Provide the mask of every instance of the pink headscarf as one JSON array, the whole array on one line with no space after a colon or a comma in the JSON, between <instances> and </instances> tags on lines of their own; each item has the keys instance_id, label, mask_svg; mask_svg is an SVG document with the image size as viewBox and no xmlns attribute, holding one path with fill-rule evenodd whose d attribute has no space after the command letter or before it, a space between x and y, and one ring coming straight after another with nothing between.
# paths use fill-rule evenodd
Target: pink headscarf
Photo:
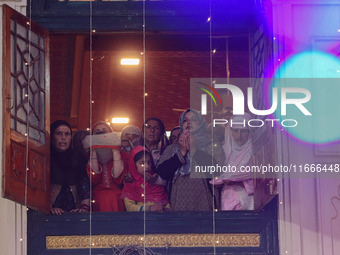
<instances>
[{"instance_id":1,"label":"pink headscarf","mask_svg":"<svg viewBox=\"0 0 340 255\"><path fill-rule=\"evenodd\" d=\"M164 186L157 185L149 183L145 181L143 176L138 173L135 164L134 159L135 155L141 151L150 152L143 146L137 146L131 151L128 164L128 169L132 176L134 180L132 183L127 183L125 184L121 195L122 199L127 198L131 200L136 201L144 202L144 196L141 195L145 193L145 202L153 202L165 204L168 204L169 202L167 194L165 193Z\"/></svg>"}]
</instances>

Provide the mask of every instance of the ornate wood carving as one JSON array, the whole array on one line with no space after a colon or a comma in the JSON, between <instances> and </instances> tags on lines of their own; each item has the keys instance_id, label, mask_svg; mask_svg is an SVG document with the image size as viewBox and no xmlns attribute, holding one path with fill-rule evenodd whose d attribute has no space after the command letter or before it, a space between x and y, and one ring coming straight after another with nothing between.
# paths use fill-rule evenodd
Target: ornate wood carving
<instances>
[{"instance_id":1,"label":"ornate wood carving","mask_svg":"<svg viewBox=\"0 0 340 255\"><path fill-rule=\"evenodd\" d=\"M49 95L49 78L47 74L49 70L48 31L35 24L19 13L4 5L4 20L3 61L4 65L3 76L3 99L4 105L3 109L4 141L5 145L3 149L4 160L2 168L4 177L3 186L4 197L38 210L49 212Z\"/></svg>"},{"instance_id":2,"label":"ornate wood carving","mask_svg":"<svg viewBox=\"0 0 340 255\"><path fill-rule=\"evenodd\" d=\"M175 247L250 247L260 247L260 234L215 234L217 235L209 234L160 234L154 235L150 234L145 236L145 242L147 247L164 247L168 246ZM95 235L91 236L46 236L46 249L73 249L90 248L90 244L92 248L108 248L116 246L144 245L144 235Z\"/></svg>"}]
</instances>

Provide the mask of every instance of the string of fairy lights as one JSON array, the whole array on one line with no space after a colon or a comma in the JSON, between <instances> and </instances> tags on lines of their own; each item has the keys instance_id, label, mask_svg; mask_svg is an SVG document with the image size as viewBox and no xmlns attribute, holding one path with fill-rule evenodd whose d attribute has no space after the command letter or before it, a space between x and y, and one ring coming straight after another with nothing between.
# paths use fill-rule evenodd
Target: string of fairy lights
<instances>
[{"instance_id":1,"label":"string of fairy lights","mask_svg":"<svg viewBox=\"0 0 340 255\"><path fill-rule=\"evenodd\" d=\"M93 48L92 42L94 29L93 31L93 25L92 12L93 10L92 1L89 1L89 66L90 70L89 79L89 113L90 115L89 126L92 127L92 110L93 105L92 92L93 66L92 64L93 60L93 55L92 57L93 50L92 46ZM89 254L91 255L92 253L92 245L93 247L92 238L92 174L89 175L90 183L89 187L90 189L90 198L89 205L90 203L89 220ZM92 158L90 155L90 164L90 165L92 169ZM90 136L90 144L92 144L92 136ZM91 145L90 147L90 154L91 156L92 154L91 149L92 151Z\"/></svg>"},{"instance_id":2,"label":"string of fairy lights","mask_svg":"<svg viewBox=\"0 0 340 255\"><path fill-rule=\"evenodd\" d=\"M209 24L209 53L210 61L209 65L210 71L209 69L210 75L210 83L212 86L213 82L213 54L215 54L217 49L213 49L212 32L212 2L213 1L209 0L209 18L208 16L207 21ZM214 255L216 254L216 229L215 206L216 208L215 199L215 189L213 186L212 191L213 195L212 204L212 214L213 240L213 249ZM214 156L214 152L213 148L215 144L211 143L212 149L211 148L212 156L213 158ZM211 112L213 112L213 105L211 100L210 105ZM214 129L212 127L211 132L211 136L213 139L213 131ZM212 166L213 162L211 162Z\"/></svg>"},{"instance_id":3,"label":"string of fairy lights","mask_svg":"<svg viewBox=\"0 0 340 255\"><path fill-rule=\"evenodd\" d=\"M31 114L30 107L30 94L31 68L32 63L30 58L31 56L31 48L32 26L32 21L31 23L32 11L30 7L29 16L29 21L25 22L28 27L28 38L27 36L28 55L25 63L24 63L27 68L28 73L27 74L27 93L25 93L25 104L27 105L26 110L27 111L26 116L26 129L25 136L26 140L25 161L25 174L24 197L24 209L28 210L27 204L28 200L28 185L29 163L29 142L30 112ZM22 211L21 211L20 220L21 218L20 242L21 253L24 254L25 244L28 240L24 237L27 237L27 232L24 226ZM30 6L31 6L33 0L29 0Z\"/></svg>"},{"instance_id":4,"label":"string of fairy lights","mask_svg":"<svg viewBox=\"0 0 340 255\"><path fill-rule=\"evenodd\" d=\"M145 123L146 117L146 111L145 113L146 105L146 77L146 1L143 1L143 22L142 26L143 32L143 55L142 53L143 61L143 111L143 123ZM145 206L144 207L143 218L143 249L144 255L146 252L146 213ZM145 164L144 166L144 193L145 195L146 193L146 177ZM146 202L146 196L144 195L143 197L144 206ZM143 128L144 136L145 138L145 128ZM144 157L145 159L145 154L146 152L144 149ZM144 142L145 144L145 139Z\"/></svg>"}]
</instances>

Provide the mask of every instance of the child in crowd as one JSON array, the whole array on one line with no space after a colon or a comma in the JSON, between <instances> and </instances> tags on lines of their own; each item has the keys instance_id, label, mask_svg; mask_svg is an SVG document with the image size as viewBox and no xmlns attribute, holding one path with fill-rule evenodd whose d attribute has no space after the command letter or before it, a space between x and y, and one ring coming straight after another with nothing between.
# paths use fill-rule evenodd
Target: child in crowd
<instances>
[{"instance_id":1,"label":"child in crowd","mask_svg":"<svg viewBox=\"0 0 340 255\"><path fill-rule=\"evenodd\" d=\"M152 159L151 154L145 147L141 146L137 146L131 151L128 164L128 170L131 174L133 178L133 182L125 184L122 193L122 197L124 200L125 206L127 211L159 211L164 209L169 210L170 206L167 194L166 194L164 186L152 184L144 180L144 176L147 178L154 175L154 165Z\"/></svg>"}]
</instances>

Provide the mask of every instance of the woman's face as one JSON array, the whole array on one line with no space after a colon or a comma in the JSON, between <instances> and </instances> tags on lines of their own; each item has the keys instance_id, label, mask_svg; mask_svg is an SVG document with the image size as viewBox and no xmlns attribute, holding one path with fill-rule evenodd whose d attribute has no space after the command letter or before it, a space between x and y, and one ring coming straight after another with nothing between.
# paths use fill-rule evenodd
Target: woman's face
<instances>
[{"instance_id":1,"label":"woman's face","mask_svg":"<svg viewBox=\"0 0 340 255\"><path fill-rule=\"evenodd\" d=\"M245 144L248 141L249 137L250 130L249 129L245 129L231 128L231 133L233 138L236 143L236 144L240 145L240 146Z\"/></svg>"},{"instance_id":2,"label":"woman's face","mask_svg":"<svg viewBox=\"0 0 340 255\"><path fill-rule=\"evenodd\" d=\"M158 121L153 120L149 120L144 126L145 136L144 138L146 142L151 143L157 143L160 141L161 135L161 128L158 122Z\"/></svg>"},{"instance_id":3,"label":"woman's face","mask_svg":"<svg viewBox=\"0 0 340 255\"><path fill-rule=\"evenodd\" d=\"M106 125L102 124L98 125L97 125L93 131L94 136L95 135L100 134L110 133L111 131Z\"/></svg>"},{"instance_id":4,"label":"woman's face","mask_svg":"<svg viewBox=\"0 0 340 255\"><path fill-rule=\"evenodd\" d=\"M195 114L189 111L189 112L186 113L183 120L183 130L189 130L193 131L197 129L199 125L198 122L198 120Z\"/></svg>"},{"instance_id":5,"label":"woman's face","mask_svg":"<svg viewBox=\"0 0 340 255\"><path fill-rule=\"evenodd\" d=\"M134 142L139 140L140 139L140 135L133 133L126 133L125 135L125 139L126 138L132 142L130 143L134 143Z\"/></svg>"},{"instance_id":6,"label":"woman's face","mask_svg":"<svg viewBox=\"0 0 340 255\"><path fill-rule=\"evenodd\" d=\"M178 143L179 136L180 134L180 130L179 128L174 130L173 130L170 135L170 142L171 144Z\"/></svg>"},{"instance_id":7,"label":"woman's face","mask_svg":"<svg viewBox=\"0 0 340 255\"><path fill-rule=\"evenodd\" d=\"M62 126L57 127L54 132L52 136L52 144L57 151L62 152L66 151L70 146L71 142L71 131L69 127L65 125L60 125Z\"/></svg>"}]
</instances>

